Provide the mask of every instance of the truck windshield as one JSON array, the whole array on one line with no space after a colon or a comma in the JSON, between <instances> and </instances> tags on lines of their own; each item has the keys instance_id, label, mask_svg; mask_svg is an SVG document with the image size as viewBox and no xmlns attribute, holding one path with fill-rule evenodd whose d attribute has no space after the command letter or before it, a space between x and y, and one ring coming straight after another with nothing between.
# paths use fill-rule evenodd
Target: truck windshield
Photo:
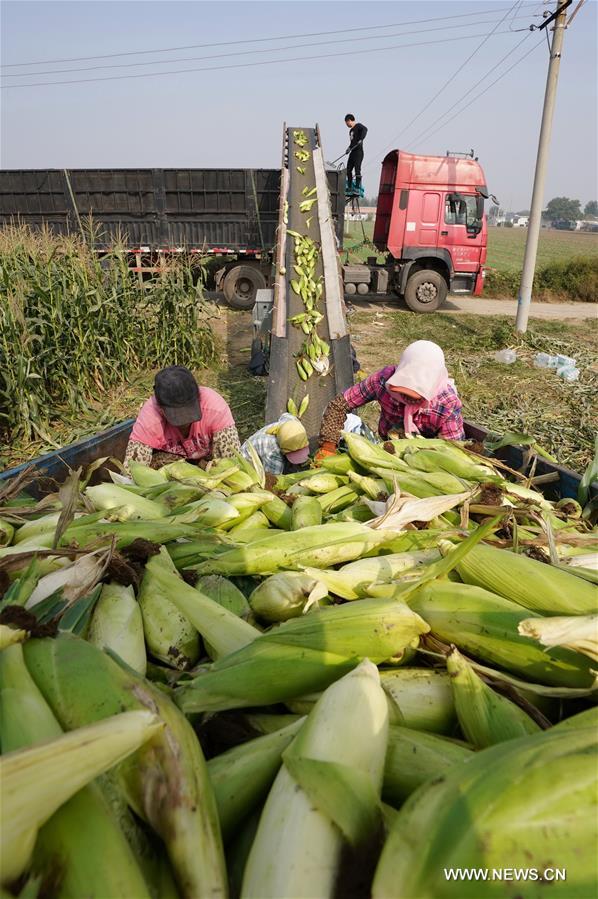
<instances>
[{"instance_id":1,"label":"truck windshield","mask_svg":"<svg viewBox=\"0 0 598 899\"><path fill-rule=\"evenodd\" d=\"M447 194L445 205L445 223L452 225L463 225L467 227L468 231L477 232L481 230L482 225L482 221L479 208L479 198L475 195L453 194Z\"/></svg>"}]
</instances>

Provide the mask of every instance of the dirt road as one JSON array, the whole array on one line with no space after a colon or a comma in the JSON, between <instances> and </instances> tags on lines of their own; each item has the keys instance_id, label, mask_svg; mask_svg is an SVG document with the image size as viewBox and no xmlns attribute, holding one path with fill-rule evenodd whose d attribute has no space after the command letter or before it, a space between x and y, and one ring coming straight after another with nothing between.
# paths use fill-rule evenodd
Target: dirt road
<instances>
[{"instance_id":1,"label":"dirt road","mask_svg":"<svg viewBox=\"0 0 598 899\"><path fill-rule=\"evenodd\" d=\"M517 309L517 300L503 300L467 297L451 297L438 312L446 314L455 314L466 313L480 315L506 315L515 317ZM569 320L598 319L598 304L592 303L579 302L566 304L556 303L532 303L530 311L530 318L546 320ZM346 298L349 303L359 309L375 308L386 311L407 311L405 304L398 300L389 302L381 298L379 301L352 296Z\"/></svg>"}]
</instances>

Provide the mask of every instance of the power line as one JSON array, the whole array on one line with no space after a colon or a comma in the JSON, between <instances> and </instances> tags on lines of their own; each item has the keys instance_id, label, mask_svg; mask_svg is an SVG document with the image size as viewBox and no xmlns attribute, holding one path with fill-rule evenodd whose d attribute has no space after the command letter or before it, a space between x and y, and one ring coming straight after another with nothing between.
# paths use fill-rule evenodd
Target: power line
<instances>
[{"instance_id":1,"label":"power line","mask_svg":"<svg viewBox=\"0 0 598 899\"><path fill-rule=\"evenodd\" d=\"M379 161L386 152L393 147L402 136L430 107L462 71L465 67L483 47L498 28L508 17L510 13L514 12L519 4L517 0L497 22L491 32L483 38L466 60L460 64L439 89L405 126L402 127L398 134L393 137L388 145L374 157L373 162Z\"/></svg>"},{"instance_id":2,"label":"power line","mask_svg":"<svg viewBox=\"0 0 598 899\"><path fill-rule=\"evenodd\" d=\"M137 55L145 55L154 53L173 52L182 50L199 49L207 47L232 46L249 43L262 43L277 40L283 40L295 38L318 37L335 34L351 33L357 31L385 29L437 21L445 21L458 18L469 18L481 15L495 14L503 11L508 7L503 7L498 10L493 9L417 20L410 20L405 22L371 26L360 26L351 28L298 34L287 34L264 38L258 38L230 41L216 42L146 50L128 51L99 55L69 58L50 59L0 65L0 68L10 68L37 65L95 60Z\"/></svg>"},{"instance_id":3,"label":"power line","mask_svg":"<svg viewBox=\"0 0 598 899\"><path fill-rule=\"evenodd\" d=\"M429 130L433 128L439 122L446 117L483 82L490 75L500 66L504 63L507 58L516 52L523 43L529 39L532 33L528 33L493 66L470 88L450 107L446 110L432 122L418 135L409 142L409 146L412 146L423 137L427 135Z\"/></svg>"},{"instance_id":4,"label":"power line","mask_svg":"<svg viewBox=\"0 0 598 899\"><path fill-rule=\"evenodd\" d=\"M79 84L83 83L115 81L155 77L161 77L165 75L207 72L230 69L246 68L294 62L298 62L357 55L366 53L371 54L393 50L459 41L484 36L480 33L436 40L392 45L380 48L353 49L337 53L318 54L309 56L295 57L289 57L277 60L262 60L257 62L172 70L165 72L153 72L69 80L33 82L21 84L1 85L2 90L71 84ZM503 32L494 32L495 35L512 33L507 30Z\"/></svg>"},{"instance_id":5,"label":"power line","mask_svg":"<svg viewBox=\"0 0 598 899\"><path fill-rule=\"evenodd\" d=\"M450 25L444 25L426 29L418 29L414 31L381 35L372 35L283 46L241 51L236 50L229 53L179 58L168 60L154 60L146 62L104 64L105 65L39 71L28 73L4 73L1 77L33 77L45 75L51 75L74 72L83 72L119 68L128 68L152 65L166 65L183 62L196 61L260 54L267 52L273 53L332 44L390 39L396 37L402 37L419 34L423 35L437 31L466 28L490 24L483 21L477 21ZM529 18L525 14L519 18Z\"/></svg>"},{"instance_id":6,"label":"power line","mask_svg":"<svg viewBox=\"0 0 598 899\"><path fill-rule=\"evenodd\" d=\"M459 115L472 105L497 83L505 77L517 66L535 51L539 47L543 45L543 41L539 40L522 56L478 94L461 109L456 112L453 118ZM426 135L426 140L438 131L442 129L446 123L445 121L432 131ZM415 141L410 144L411 148Z\"/></svg>"}]
</instances>

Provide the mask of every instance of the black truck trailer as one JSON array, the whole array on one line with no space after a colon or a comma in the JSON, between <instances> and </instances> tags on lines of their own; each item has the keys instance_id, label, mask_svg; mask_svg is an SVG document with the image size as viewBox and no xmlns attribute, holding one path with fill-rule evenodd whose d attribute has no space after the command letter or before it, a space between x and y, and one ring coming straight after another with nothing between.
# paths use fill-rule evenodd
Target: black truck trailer
<instances>
[{"instance_id":1,"label":"black truck trailer","mask_svg":"<svg viewBox=\"0 0 598 899\"><path fill-rule=\"evenodd\" d=\"M0 226L19 222L35 229L46 227L59 234L78 233L91 217L98 229L97 250L107 249L117 237L123 237L130 252L131 266L139 271L150 271L164 254L187 252L212 257L223 264L213 263L215 289L223 291L228 302L234 307L248 309L253 307L257 290L272 285L272 267L279 213L281 169L74 169L0 170ZM327 171L338 245L342 248L344 207L344 171Z\"/></svg>"}]
</instances>

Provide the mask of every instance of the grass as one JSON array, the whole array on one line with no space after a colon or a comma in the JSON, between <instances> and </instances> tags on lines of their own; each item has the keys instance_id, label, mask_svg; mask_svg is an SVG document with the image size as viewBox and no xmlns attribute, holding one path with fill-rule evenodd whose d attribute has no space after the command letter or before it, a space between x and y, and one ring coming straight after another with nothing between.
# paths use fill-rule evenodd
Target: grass
<instances>
[{"instance_id":1,"label":"grass","mask_svg":"<svg viewBox=\"0 0 598 899\"><path fill-rule=\"evenodd\" d=\"M578 471L583 471L593 454L594 435L597 425L594 400L598 386L598 322L568 324L550 321L535 321L521 341L514 338L511 319L504 316L460 315L456 317L435 314L424 316L406 312L368 310L351 315L352 337L362 368L368 373L397 361L401 350L415 339L432 339L444 348L451 377L455 380L464 408L465 418L502 434L513 430L530 434L562 463ZM575 357L581 370L580 381L566 384L553 371L533 367L533 358L538 351L558 352ZM518 362L508 366L495 362L494 352L508 346L517 348ZM364 416L371 426L377 426L377 412L373 403Z\"/></svg>"},{"instance_id":2,"label":"grass","mask_svg":"<svg viewBox=\"0 0 598 899\"><path fill-rule=\"evenodd\" d=\"M593 268L592 278L596 278L595 270L598 264L598 234L581 232L563 232L551 229L541 229L536 267L540 289L544 289L536 299L592 299L593 288L569 290L569 284L574 280L566 270L559 272L550 271L556 262L561 268L574 259L584 257L585 265ZM516 296L523 259L527 230L520 228L502 228L490 227L488 231L488 249L487 266L499 272L499 277L490 278L486 290L486 296ZM377 251L370 243L374 222L346 222L345 250L349 250L348 259L351 263L364 262ZM378 261L383 262L383 257L379 256Z\"/></svg>"},{"instance_id":3,"label":"grass","mask_svg":"<svg viewBox=\"0 0 598 899\"><path fill-rule=\"evenodd\" d=\"M505 316L447 315L418 315L405 311L371 310L354 312L350 321L353 341L361 366L368 374L397 360L402 349L415 339L430 339L440 344L445 351L451 376L455 379L464 407L465 418L503 434L511 430L528 433L565 465L582 472L592 455L597 422L593 402L598 386L598 322L568 323L535 320L523 340L513 338L512 320ZM251 334L249 314L222 310L213 321L218 345L217 359L213 366L194 371L199 382L218 390L229 401L242 440L263 425L267 379L247 375ZM154 370L134 374L125 385L109 391L101 403L89 402L87 414L76 421L63 419L52 422L51 436L60 447L135 415L142 402L151 395ZM533 367L533 357L540 351L573 355L577 360L582 373L578 383L565 383L552 371ZM14 446L4 455L2 467L18 464L53 448L39 440ZM517 347L518 361L509 367L495 362L493 353L507 346ZM375 403L363 409L363 418L375 429L378 416Z\"/></svg>"}]
</instances>

